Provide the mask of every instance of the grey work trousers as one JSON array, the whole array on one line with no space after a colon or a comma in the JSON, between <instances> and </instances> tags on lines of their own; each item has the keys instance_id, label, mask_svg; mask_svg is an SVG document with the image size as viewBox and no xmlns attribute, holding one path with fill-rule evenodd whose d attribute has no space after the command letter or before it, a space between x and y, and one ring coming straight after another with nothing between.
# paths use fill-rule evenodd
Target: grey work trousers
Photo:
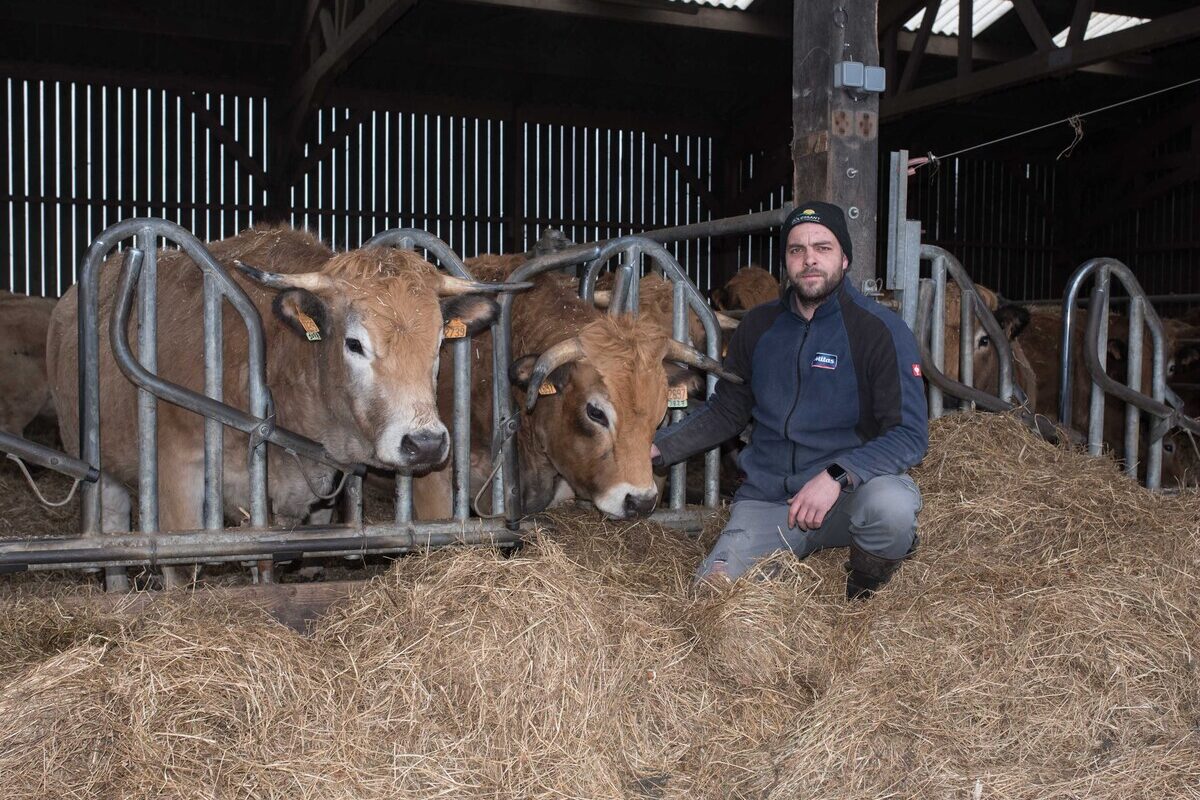
<instances>
[{"instance_id":1,"label":"grey work trousers","mask_svg":"<svg viewBox=\"0 0 1200 800\"><path fill-rule=\"evenodd\" d=\"M923 506L920 492L908 474L879 476L862 484L854 490L843 491L819 528L807 531L788 527L789 504L752 500L733 502L730 518L712 550L697 570L695 580L700 581L716 570L735 580L759 562L782 550L789 550L798 558L804 558L817 550L832 547L847 547L853 542L866 552L890 560L901 559L909 553L915 539L917 514Z\"/></svg>"}]
</instances>

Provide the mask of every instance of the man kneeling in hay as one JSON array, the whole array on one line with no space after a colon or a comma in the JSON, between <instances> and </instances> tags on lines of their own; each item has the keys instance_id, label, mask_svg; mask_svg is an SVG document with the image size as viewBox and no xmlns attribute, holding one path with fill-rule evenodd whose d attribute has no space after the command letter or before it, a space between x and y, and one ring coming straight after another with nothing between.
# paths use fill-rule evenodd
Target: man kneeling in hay
<instances>
[{"instance_id":1,"label":"man kneeling in hay","mask_svg":"<svg viewBox=\"0 0 1200 800\"><path fill-rule=\"evenodd\" d=\"M801 559L821 548L849 546L847 598L865 598L884 584L917 546L916 516L922 505L919 490L906 471L920 461L928 448L927 410L918 352L912 332L895 313L861 294L844 278L853 253L842 208L811 200L796 207L781 231L783 257L791 285L781 298L750 310L731 339L724 367L745 379L741 386L722 379L705 406L678 423L658 431L650 455L656 465L673 464L739 434L753 417L752 440L739 457L746 479L734 497L729 522L697 572L696 581L738 578L756 563L785 548Z\"/></svg>"}]
</instances>

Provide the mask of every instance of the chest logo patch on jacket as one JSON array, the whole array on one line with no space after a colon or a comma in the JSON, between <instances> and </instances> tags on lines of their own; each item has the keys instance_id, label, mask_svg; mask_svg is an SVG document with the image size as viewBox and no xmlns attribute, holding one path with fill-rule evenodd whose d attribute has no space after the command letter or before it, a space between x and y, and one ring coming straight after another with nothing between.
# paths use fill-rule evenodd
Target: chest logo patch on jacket
<instances>
[{"instance_id":1,"label":"chest logo patch on jacket","mask_svg":"<svg viewBox=\"0 0 1200 800\"><path fill-rule=\"evenodd\" d=\"M818 352L811 363L811 367L831 370L836 369L838 362L838 356L836 355Z\"/></svg>"}]
</instances>

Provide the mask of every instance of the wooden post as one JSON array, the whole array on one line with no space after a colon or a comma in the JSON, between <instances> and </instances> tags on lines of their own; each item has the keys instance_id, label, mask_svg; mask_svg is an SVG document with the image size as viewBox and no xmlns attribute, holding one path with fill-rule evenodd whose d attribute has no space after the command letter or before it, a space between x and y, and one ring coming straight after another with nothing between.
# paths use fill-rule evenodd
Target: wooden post
<instances>
[{"instance_id":1,"label":"wooden post","mask_svg":"<svg viewBox=\"0 0 1200 800\"><path fill-rule=\"evenodd\" d=\"M876 259L878 168L878 93L852 95L848 90L833 88L833 65L839 61L856 61L870 66L879 65L877 25L877 0L794 0L793 91L793 201L809 199L827 200L844 208L853 245L853 257L849 278L860 289L864 280L877 276Z\"/></svg>"}]
</instances>

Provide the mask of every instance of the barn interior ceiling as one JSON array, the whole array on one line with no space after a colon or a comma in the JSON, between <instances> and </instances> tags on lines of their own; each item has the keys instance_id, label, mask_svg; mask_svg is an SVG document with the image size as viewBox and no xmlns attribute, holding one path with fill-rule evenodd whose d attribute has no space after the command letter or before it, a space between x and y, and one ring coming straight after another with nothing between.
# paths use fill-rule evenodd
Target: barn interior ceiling
<instances>
[{"instance_id":1,"label":"barn interior ceiling","mask_svg":"<svg viewBox=\"0 0 1200 800\"><path fill-rule=\"evenodd\" d=\"M271 150L276 163L295 163L303 152L305 124L315 109L328 104L713 134L745 152L770 151L790 141L793 0L755 0L744 9L664 0L310 0L303 4L286 0L115 0L100 5L89 0L5 0L0 15L1 68L8 76L98 80L195 91L236 90L268 97L278 137ZM879 0L880 58L888 68L889 88L882 101L881 149L944 152L1200 76L1200 3L1166 0ZM1132 108L1087 120L1088 146L1135 136L1145 112ZM1050 159L1070 141L1070 131L1060 128L998 147L991 155ZM1150 20L1100 38L1083 39L1086 24L1094 12ZM983 28L960 42L958 14L966 8ZM1200 93L1193 87L1149 112L1196 104ZM928 24L913 24L915 15L929 16ZM1066 30L1066 47L1052 40Z\"/></svg>"}]
</instances>

